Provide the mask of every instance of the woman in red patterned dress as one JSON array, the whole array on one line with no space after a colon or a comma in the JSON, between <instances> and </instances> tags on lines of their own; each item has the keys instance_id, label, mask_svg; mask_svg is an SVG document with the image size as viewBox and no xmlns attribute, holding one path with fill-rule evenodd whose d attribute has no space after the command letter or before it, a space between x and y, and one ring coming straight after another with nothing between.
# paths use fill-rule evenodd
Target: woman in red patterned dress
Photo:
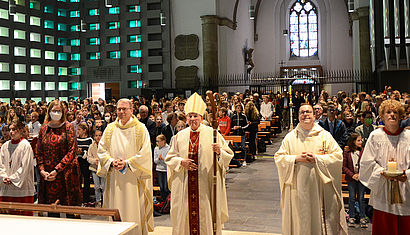
<instances>
[{"instance_id":1,"label":"woman in red patterned dress","mask_svg":"<svg viewBox=\"0 0 410 235\"><path fill-rule=\"evenodd\" d=\"M40 170L41 177L39 193L39 203L44 204L51 204L59 200L61 205L77 206L81 205L82 199L80 185L80 176L79 165L76 156L77 143L76 138L76 134L72 125L66 121L66 113L64 108L57 99L49 104L45 120L46 124L42 126L38 137L37 151L36 156L37 160L37 164Z\"/></svg>"}]
</instances>

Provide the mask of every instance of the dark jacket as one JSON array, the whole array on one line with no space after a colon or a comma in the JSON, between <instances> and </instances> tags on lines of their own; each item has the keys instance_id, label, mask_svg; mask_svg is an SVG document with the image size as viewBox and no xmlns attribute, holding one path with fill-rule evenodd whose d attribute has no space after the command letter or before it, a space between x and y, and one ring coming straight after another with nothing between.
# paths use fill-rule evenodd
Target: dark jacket
<instances>
[{"instance_id":1,"label":"dark jacket","mask_svg":"<svg viewBox=\"0 0 410 235\"><path fill-rule=\"evenodd\" d=\"M244 136L245 134L245 130L248 126L248 120L246 116L242 113L239 114L235 113L232 118L231 121L231 129L234 135ZM240 126L242 127L236 130L232 129L235 127L233 126Z\"/></svg>"},{"instance_id":2,"label":"dark jacket","mask_svg":"<svg viewBox=\"0 0 410 235\"><path fill-rule=\"evenodd\" d=\"M260 123L260 119L259 116L256 118L255 119L251 117L251 115L247 116L247 118L250 123L247 128L247 131L251 132L255 132L255 134L258 130L258 124Z\"/></svg>"},{"instance_id":3,"label":"dark jacket","mask_svg":"<svg viewBox=\"0 0 410 235\"><path fill-rule=\"evenodd\" d=\"M287 106L289 109L290 98L288 97L282 97L281 99L280 97L279 103L280 109L283 109L284 108L285 98L287 99L287 105L289 106Z\"/></svg>"},{"instance_id":4,"label":"dark jacket","mask_svg":"<svg viewBox=\"0 0 410 235\"><path fill-rule=\"evenodd\" d=\"M174 133L173 133L171 128L172 128L170 124L169 124L164 127L163 126L162 133L163 134L165 135L167 144L170 144L170 139L171 141L172 136L177 134L176 125L174 128Z\"/></svg>"},{"instance_id":5,"label":"dark jacket","mask_svg":"<svg viewBox=\"0 0 410 235\"><path fill-rule=\"evenodd\" d=\"M145 125L148 131L150 136L151 144L152 145L155 147L156 143L155 138L156 138L155 127L156 127L155 122L154 122L150 119L148 117L145 119L138 120Z\"/></svg>"},{"instance_id":6,"label":"dark jacket","mask_svg":"<svg viewBox=\"0 0 410 235\"><path fill-rule=\"evenodd\" d=\"M350 151L344 151L343 156L343 162L342 171L345 175L345 178L347 182L356 181L352 178L355 173L354 172L354 168L352 158L351 156L352 152ZM360 162L363 152L363 148L360 152L358 162L358 167L360 171Z\"/></svg>"},{"instance_id":7,"label":"dark jacket","mask_svg":"<svg viewBox=\"0 0 410 235\"><path fill-rule=\"evenodd\" d=\"M342 149L344 149L344 147L346 144L348 137L345 124L340 120L339 119L335 119L335 125L333 133L330 132L329 122L327 117L324 121L319 121L319 125L327 131L331 133L333 137Z\"/></svg>"},{"instance_id":8,"label":"dark jacket","mask_svg":"<svg viewBox=\"0 0 410 235\"><path fill-rule=\"evenodd\" d=\"M355 129L357 126L355 121L354 120L350 123L347 123L344 119L343 122L344 123L346 127L346 131L349 138L351 135L351 134L355 133Z\"/></svg>"},{"instance_id":9,"label":"dark jacket","mask_svg":"<svg viewBox=\"0 0 410 235\"><path fill-rule=\"evenodd\" d=\"M157 126L155 126L155 135L156 137L161 134L162 134L162 129L166 126L163 122L159 127Z\"/></svg>"}]
</instances>

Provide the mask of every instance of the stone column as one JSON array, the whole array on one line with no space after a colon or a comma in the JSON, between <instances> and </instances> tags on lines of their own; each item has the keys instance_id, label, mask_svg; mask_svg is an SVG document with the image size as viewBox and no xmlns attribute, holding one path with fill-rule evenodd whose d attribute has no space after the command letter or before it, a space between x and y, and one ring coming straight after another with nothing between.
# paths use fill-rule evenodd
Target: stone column
<instances>
[{"instance_id":1,"label":"stone column","mask_svg":"<svg viewBox=\"0 0 410 235\"><path fill-rule=\"evenodd\" d=\"M218 31L219 17L214 15L207 15L201 16L202 24L202 33L203 55L203 74L205 79L209 79L209 86L217 86L217 78L219 73L218 60Z\"/></svg>"},{"instance_id":2,"label":"stone column","mask_svg":"<svg viewBox=\"0 0 410 235\"><path fill-rule=\"evenodd\" d=\"M355 55L353 59L354 63L354 68L361 70L367 70L371 69L370 46L370 40L369 17L369 7L367 6L365 7L361 7L356 9L352 16L353 23L354 25L353 30L357 32L353 32L353 38L354 48L353 50L358 50L353 53Z\"/></svg>"}]
</instances>

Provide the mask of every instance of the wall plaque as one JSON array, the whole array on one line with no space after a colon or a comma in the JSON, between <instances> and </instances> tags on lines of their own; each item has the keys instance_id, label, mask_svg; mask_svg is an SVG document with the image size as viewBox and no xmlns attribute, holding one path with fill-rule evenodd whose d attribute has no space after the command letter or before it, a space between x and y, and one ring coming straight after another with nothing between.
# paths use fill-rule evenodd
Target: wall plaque
<instances>
[{"instance_id":1,"label":"wall plaque","mask_svg":"<svg viewBox=\"0 0 410 235\"><path fill-rule=\"evenodd\" d=\"M175 69L176 82L176 88L179 89L195 89L199 88L200 82L198 76L197 77L198 67L196 66L180 66Z\"/></svg>"},{"instance_id":2,"label":"wall plaque","mask_svg":"<svg viewBox=\"0 0 410 235\"><path fill-rule=\"evenodd\" d=\"M194 34L189 34L191 35L178 35L175 39L175 57L179 60L194 60L198 58L199 56L199 38L198 36Z\"/></svg>"}]
</instances>

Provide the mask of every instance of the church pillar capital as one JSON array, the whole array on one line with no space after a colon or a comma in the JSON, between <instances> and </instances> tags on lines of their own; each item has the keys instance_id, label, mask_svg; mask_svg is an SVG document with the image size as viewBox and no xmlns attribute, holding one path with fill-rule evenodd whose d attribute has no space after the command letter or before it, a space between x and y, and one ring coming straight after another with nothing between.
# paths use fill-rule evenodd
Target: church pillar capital
<instances>
[{"instance_id":1,"label":"church pillar capital","mask_svg":"<svg viewBox=\"0 0 410 235\"><path fill-rule=\"evenodd\" d=\"M368 6L366 7L362 7L358 8L352 13L351 14L351 19L354 21L358 20L363 17L368 17L369 15L369 8Z\"/></svg>"},{"instance_id":2,"label":"church pillar capital","mask_svg":"<svg viewBox=\"0 0 410 235\"><path fill-rule=\"evenodd\" d=\"M219 24L219 17L215 15L205 15L200 17L202 21L202 25L207 24Z\"/></svg>"}]
</instances>

